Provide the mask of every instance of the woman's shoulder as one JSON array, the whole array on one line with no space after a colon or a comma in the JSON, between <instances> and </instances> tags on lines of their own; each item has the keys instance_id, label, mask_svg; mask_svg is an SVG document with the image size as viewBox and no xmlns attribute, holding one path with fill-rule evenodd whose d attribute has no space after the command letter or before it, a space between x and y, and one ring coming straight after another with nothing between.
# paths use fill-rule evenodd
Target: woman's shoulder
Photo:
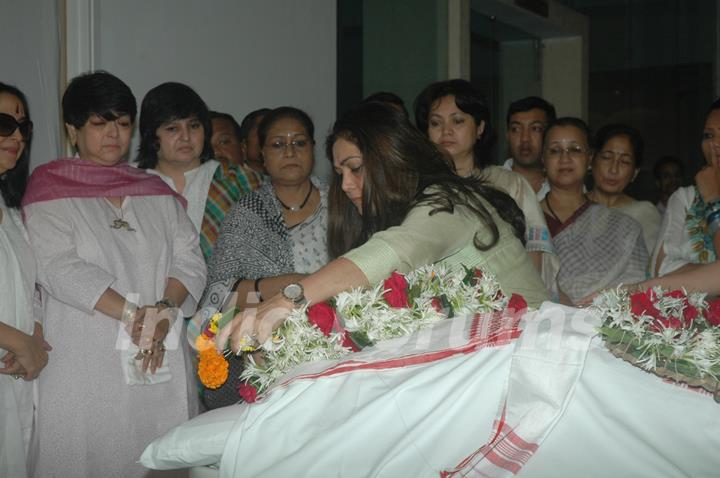
<instances>
[{"instance_id":1,"label":"woman's shoulder","mask_svg":"<svg viewBox=\"0 0 720 478\"><path fill-rule=\"evenodd\" d=\"M692 204L696 195L697 189L693 186L679 187L670 197L667 204L667 209L669 210L675 207L679 207L683 209L683 211Z\"/></svg>"},{"instance_id":2,"label":"woman's shoulder","mask_svg":"<svg viewBox=\"0 0 720 478\"><path fill-rule=\"evenodd\" d=\"M622 206L618 210L635 216L636 215L647 217L655 217L660 218L660 214L655 205L648 201L643 201L635 200Z\"/></svg>"}]
</instances>

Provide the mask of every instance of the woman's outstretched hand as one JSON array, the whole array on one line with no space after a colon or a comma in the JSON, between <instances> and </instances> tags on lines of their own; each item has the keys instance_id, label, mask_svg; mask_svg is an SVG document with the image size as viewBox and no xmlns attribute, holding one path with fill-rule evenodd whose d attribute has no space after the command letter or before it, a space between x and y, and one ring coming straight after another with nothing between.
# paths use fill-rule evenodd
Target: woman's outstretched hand
<instances>
[{"instance_id":1,"label":"woman's outstretched hand","mask_svg":"<svg viewBox=\"0 0 720 478\"><path fill-rule=\"evenodd\" d=\"M218 335L216 346L219 352L224 351L229 339L231 350L235 353L250 352L257 348L272 336L273 332L282 325L293 309L293 304L280 294L277 294L267 301L260 303L258 307L251 306L237 314L230 323L223 328Z\"/></svg>"}]
</instances>

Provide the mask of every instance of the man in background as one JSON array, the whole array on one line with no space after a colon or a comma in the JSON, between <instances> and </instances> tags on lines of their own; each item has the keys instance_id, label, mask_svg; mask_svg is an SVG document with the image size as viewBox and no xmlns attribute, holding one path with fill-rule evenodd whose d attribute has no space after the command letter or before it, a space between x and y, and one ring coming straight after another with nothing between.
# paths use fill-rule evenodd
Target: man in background
<instances>
[{"instance_id":1,"label":"man in background","mask_svg":"<svg viewBox=\"0 0 720 478\"><path fill-rule=\"evenodd\" d=\"M248 163L243 146L242 137L242 130L232 115L219 112L213 111L210 113L212 124L212 132L211 143L214 153L215 159L228 164L238 166L246 175L252 189L256 189L262 182L262 171L259 172Z\"/></svg>"},{"instance_id":2,"label":"man in background","mask_svg":"<svg viewBox=\"0 0 720 478\"><path fill-rule=\"evenodd\" d=\"M554 106L542 98L531 96L516 101L510 104L507 114L507 131L506 136L511 157L502 165L507 169L522 175L530 184L537 195L539 201L543 199L549 190L549 186L546 180L541 159L543 138L544 132L548 125L556 119L556 114Z\"/></svg>"}]
</instances>

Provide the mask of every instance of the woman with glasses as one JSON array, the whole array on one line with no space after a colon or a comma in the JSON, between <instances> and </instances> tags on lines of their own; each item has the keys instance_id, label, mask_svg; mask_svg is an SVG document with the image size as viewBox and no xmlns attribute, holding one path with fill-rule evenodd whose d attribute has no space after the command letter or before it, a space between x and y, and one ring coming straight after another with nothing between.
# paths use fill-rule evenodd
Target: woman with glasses
<instances>
[{"instance_id":1,"label":"woman with glasses","mask_svg":"<svg viewBox=\"0 0 720 478\"><path fill-rule=\"evenodd\" d=\"M31 436L34 428L35 402L33 398L34 380L47 364L48 356L41 325L33 316L33 298L36 276L36 263L20 215L19 208L28 177L30 144L32 128L25 96L15 87L0 82L0 401L2 408L0 415L0 477L25 477L37 451L31 445Z\"/></svg>"},{"instance_id":2,"label":"woman with glasses","mask_svg":"<svg viewBox=\"0 0 720 478\"><path fill-rule=\"evenodd\" d=\"M150 90L144 98L141 107L139 126L141 141L137 158L138 167L159 176L175 191L182 195L188 202L187 212L200 237L200 245L206 261L210 258L224 215L238 199L252 190L248 176L236 165L223 164L211 158L213 151L211 144L212 128L210 112L201 97L190 87L180 83L166 82Z\"/></svg>"},{"instance_id":3,"label":"woman with glasses","mask_svg":"<svg viewBox=\"0 0 720 478\"><path fill-rule=\"evenodd\" d=\"M442 153L397 110L383 103L370 102L359 105L336 122L326 142L326 152L335 170L330 191L328 236L329 248L334 260L318 271L290 284L259 306L256 313L239 314L222 331L216 343L221 349L230 337L233 351L250 339L262 343L269 337L271 330L279 326L295 307L321 302L341 292L378 283L395 271L405 274L420 266L436 263L449 267L478 267L495 276L506 296L516 293L522 295L531 307L537 307L549 297L520 240L524 229L523 214L507 194L474 179L458 177Z\"/></svg>"},{"instance_id":4,"label":"woman with glasses","mask_svg":"<svg viewBox=\"0 0 720 478\"><path fill-rule=\"evenodd\" d=\"M593 188L588 194L588 198L594 202L619 211L633 218L642 226L645 245L649 254L653 251L662 218L653 204L647 201L638 201L625 193L626 188L637 176L643 155L644 145L641 135L635 128L622 124L611 124L603 127L596 133L594 143L594 153L592 163Z\"/></svg>"},{"instance_id":5,"label":"woman with glasses","mask_svg":"<svg viewBox=\"0 0 720 478\"><path fill-rule=\"evenodd\" d=\"M294 107L280 107L269 112L259 124L258 132L264 163L269 179L258 189L238 202L226 216L209 267L208 285L203 303L203 309L220 310L232 303L243 309L275 295L285 286L322 267L328 260L326 232L327 228L327 184L311 175L314 164L314 124L306 113ZM204 394L206 404L211 408L239 401L231 380L217 392L206 390Z\"/></svg>"},{"instance_id":6,"label":"woman with glasses","mask_svg":"<svg viewBox=\"0 0 720 478\"><path fill-rule=\"evenodd\" d=\"M615 210L592 202L583 191L584 180L593 154L589 144L590 130L580 118L565 117L557 120L549 126L545 133L543 151L543 162L550 187L550 191L541 203L560 261L558 284L564 300L574 303L601 289L621 283L634 283L645 279L648 257L640 225L630 217Z\"/></svg>"}]
</instances>

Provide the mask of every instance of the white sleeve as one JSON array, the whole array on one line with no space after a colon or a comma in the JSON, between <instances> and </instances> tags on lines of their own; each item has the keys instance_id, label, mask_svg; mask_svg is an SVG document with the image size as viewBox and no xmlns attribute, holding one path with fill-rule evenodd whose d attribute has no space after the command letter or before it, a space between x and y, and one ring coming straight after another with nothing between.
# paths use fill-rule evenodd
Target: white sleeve
<instances>
[{"instance_id":1,"label":"white sleeve","mask_svg":"<svg viewBox=\"0 0 720 478\"><path fill-rule=\"evenodd\" d=\"M693 200L695 187L679 188L669 199L651 261L651 275L655 274L659 254L661 247L664 252L664 257L658 270L658 275L663 276L691 262L689 244L690 240L685 225L687 211Z\"/></svg>"},{"instance_id":2,"label":"white sleeve","mask_svg":"<svg viewBox=\"0 0 720 478\"><path fill-rule=\"evenodd\" d=\"M68 201L61 199L31 204L25 208L26 224L30 241L36 256L38 270L37 280L47 292L58 300L89 314L93 314L95 305L102 295L116 280L115 276L97 265L88 262L79 256L76 248L75 234L71 212L67 208Z\"/></svg>"}]
</instances>

